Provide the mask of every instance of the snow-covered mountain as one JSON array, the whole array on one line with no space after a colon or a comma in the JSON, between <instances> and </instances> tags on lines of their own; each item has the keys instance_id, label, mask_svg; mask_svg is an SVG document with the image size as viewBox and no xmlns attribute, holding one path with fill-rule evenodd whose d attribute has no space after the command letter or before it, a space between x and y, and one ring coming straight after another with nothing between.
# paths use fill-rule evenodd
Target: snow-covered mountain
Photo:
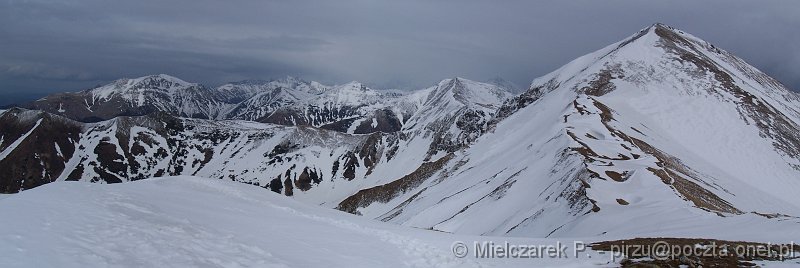
<instances>
[{"instance_id":1,"label":"snow-covered mountain","mask_svg":"<svg viewBox=\"0 0 800 268\"><path fill-rule=\"evenodd\" d=\"M219 94L199 84L189 83L174 77L162 74L142 77L133 79L121 79L106 85L78 92L60 93L51 95L25 105L28 108L41 110L86 122L92 122L110 119L122 115L132 116L143 115L158 111L163 111L180 116L204 118L214 118L226 110L226 106L231 104L231 95Z\"/></svg>"},{"instance_id":2,"label":"snow-covered mountain","mask_svg":"<svg viewBox=\"0 0 800 268\"><path fill-rule=\"evenodd\" d=\"M235 114L228 114L225 118L250 120L285 125L308 125L348 133L366 134L378 131L389 132L398 131L403 123L403 115L412 112L394 109L392 103L398 100L402 95L372 89L358 82L351 82L346 84L332 87L310 94L303 93L303 90L291 92L293 100L281 105L275 105L270 101L264 104L264 99L252 98L242 104L244 111L258 111L256 116L239 116ZM275 95L282 98L280 94Z\"/></svg>"},{"instance_id":3,"label":"snow-covered mountain","mask_svg":"<svg viewBox=\"0 0 800 268\"><path fill-rule=\"evenodd\" d=\"M240 120L213 120L175 117L168 109L141 116L118 116L108 120L92 123L83 123L46 112L14 108L0 116L3 127L0 145L4 157L0 159L0 169L7 170L0 179L3 192L14 192L58 180L78 180L113 183L170 175L194 175L238 181L261 186L286 195L317 200L321 203L339 201L366 185L385 183L397 175L412 171L425 162L462 148L484 131L485 124L508 94L493 86L463 79L445 80L435 87L408 94L376 91L354 82L332 88L308 87L301 80L286 80L263 83L250 82L223 86L226 92L257 92L256 97L265 92L278 92L272 100L283 99L285 105L272 112L268 118L274 118L277 114L294 115L296 120L314 119L318 121L264 123ZM348 106L352 114L310 112L344 111ZM354 187L349 190L331 193L337 187ZM401 122L415 122L401 130ZM339 123L322 125L323 120ZM384 126L394 121L394 129ZM318 196L338 196L329 200ZM318 187L330 190L308 191ZM22 163L18 157L28 159ZM359 183L346 183L358 179ZM301 111L292 114L284 111Z\"/></svg>"},{"instance_id":4,"label":"snow-covered mountain","mask_svg":"<svg viewBox=\"0 0 800 268\"><path fill-rule=\"evenodd\" d=\"M353 134L366 134L376 132L398 132L408 119L422 107L418 104L420 93L372 89L357 81L335 86L328 86L291 77L267 81L251 80L225 84L214 89L195 83L189 83L171 76L160 74L131 79L121 79L107 85L83 91L54 94L21 106L25 108L44 111L82 122L96 122L111 119L118 116L138 116L161 112L180 117L221 120L245 120L291 126L297 125L318 127ZM499 86L491 85L488 90L498 91Z\"/></svg>"},{"instance_id":5,"label":"snow-covered mountain","mask_svg":"<svg viewBox=\"0 0 800 268\"><path fill-rule=\"evenodd\" d=\"M371 200L357 194L341 202L340 208L369 217L405 225L449 232L485 235L560 236L604 235L623 236L665 234L664 222L669 222L671 231L697 224L727 226L758 222L785 229L800 223L800 200L795 193L800 187L800 121L798 96L742 60L694 36L661 24L656 24L620 42L580 58L533 82L529 91L506 102L492 124L492 130L466 149L458 152L430 178L390 200Z\"/></svg>"},{"instance_id":6,"label":"snow-covered mountain","mask_svg":"<svg viewBox=\"0 0 800 268\"><path fill-rule=\"evenodd\" d=\"M462 78L444 79L435 86L422 90L411 97L419 105L418 112L409 118L404 127L405 131L433 137L437 148L429 148L430 152L440 151L453 152L462 148L484 133L488 123L502 102L511 97L510 93L495 85L472 81Z\"/></svg>"},{"instance_id":7,"label":"snow-covered mountain","mask_svg":"<svg viewBox=\"0 0 800 268\"><path fill-rule=\"evenodd\" d=\"M293 77L289 77L268 81L258 81L252 80L226 84L213 89L196 83L190 83L168 75L160 74L131 79L121 79L106 85L82 91L54 94L24 105L23 107L45 111L83 122L93 122L105 120L120 116L131 116L144 115L154 112L165 112L176 116L209 119L227 119L232 118L254 120L270 115L264 113L293 103L299 100L309 99L326 91L328 87L315 82L308 83Z\"/></svg>"},{"instance_id":8,"label":"snow-covered mountain","mask_svg":"<svg viewBox=\"0 0 800 268\"><path fill-rule=\"evenodd\" d=\"M174 175L188 175L236 181L262 187L303 202L336 209L395 224L450 233L499 236L628 238L633 237L712 237L741 240L729 230L775 230L796 236L800 221L800 96L736 56L688 33L660 24L655 24L619 42L579 58L534 81L528 90L514 97L500 86L458 78L446 79L427 89L401 93L372 89L356 82L330 87L295 79L227 84L213 90L164 76L121 81L93 90L47 97L33 106L47 112L14 108L0 114L0 188L4 192L16 192L54 181L73 180L111 183ZM74 121L104 114L95 112L117 107L138 107L142 109L92 123ZM150 95L170 102L149 102Z\"/></svg>"},{"instance_id":9,"label":"snow-covered mountain","mask_svg":"<svg viewBox=\"0 0 800 268\"><path fill-rule=\"evenodd\" d=\"M226 118L235 118L254 121L269 116L271 112L281 107L290 106L297 102L308 99L325 91L328 87L315 82L308 83L292 77L286 77L288 78L269 81L244 81L226 84L217 88L217 91L230 92L230 96L238 96L237 103L223 114L219 117Z\"/></svg>"}]
</instances>

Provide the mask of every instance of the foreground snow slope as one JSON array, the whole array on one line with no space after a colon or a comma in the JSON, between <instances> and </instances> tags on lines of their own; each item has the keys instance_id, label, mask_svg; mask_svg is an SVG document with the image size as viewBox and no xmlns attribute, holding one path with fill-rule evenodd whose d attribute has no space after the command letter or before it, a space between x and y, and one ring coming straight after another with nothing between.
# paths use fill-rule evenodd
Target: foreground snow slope
<instances>
[{"instance_id":1,"label":"foreground snow slope","mask_svg":"<svg viewBox=\"0 0 800 268\"><path fill-rule=\"evenodd\" d=\"M466 242L492 240L532 244L555 243L555 240L480 237L462 236L409 228L372 221L337 211L303 204L259 188L235 182L185 176L157 178L122 184L107 185L70 182L56 182L0 200L0 214L15 216L0 218L0 254L4 267L499 267L540 265L581 267L608 264L608 257L590 253L592 257L561 259L492 260L458 259L451 253L450 246L455 240Z\"/></svg>"}]
</instances>

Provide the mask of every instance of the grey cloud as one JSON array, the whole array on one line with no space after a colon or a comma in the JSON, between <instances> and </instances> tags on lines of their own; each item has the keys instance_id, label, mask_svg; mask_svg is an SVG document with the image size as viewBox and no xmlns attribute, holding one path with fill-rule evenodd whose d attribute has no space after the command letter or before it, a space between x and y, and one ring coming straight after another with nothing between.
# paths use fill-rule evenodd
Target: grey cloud
<instances>
[{"instance_id":1,"label":"grey cloud","mask_svg":"<svg viewBox=\"0 0 800 268\"><path fill-rule=\"evenodd\" d=\"M66 80L89 81L95 79L90 73L64 68L55 68L51 66L43 65L16 65L0 64L0 66L7 75L15 77L20 77L37 79L58 80Z\"/></svg>"},{"instance_id":2,"label":"grey cloud","mask_svg":"<svg viewBox=\"0 0 800 268\"><path fill-rule=\"evenodd\" d=\"M406 1L345 0L339 1L215 1L207 0L151 1L76 1L10 0L0 3L0 92L6 95L23 90L43 93L61 90L76 90L114 79L156 73L169 73L187 80L214 85L233 80L266 78L293 75L329 83L338 83L357 80L381 87L416 88L432 84L443 78L459 76L480 80L498 76L523 85L577 57L617 41L655 22L663 22L690 32L735 53L795 89L800 89L800 52L796 44L800 42L796 29L800 28L800 4L796 1L590 1L478 1L474 0Z\"/></svg>"}]
</instances>

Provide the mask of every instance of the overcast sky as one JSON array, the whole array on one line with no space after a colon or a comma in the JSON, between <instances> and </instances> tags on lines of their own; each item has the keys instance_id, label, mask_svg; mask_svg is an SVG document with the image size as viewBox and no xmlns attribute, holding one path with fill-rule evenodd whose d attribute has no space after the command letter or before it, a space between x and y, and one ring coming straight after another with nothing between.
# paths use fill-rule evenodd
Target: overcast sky
<instances>
[{"instance_id":1,"label":"overcast sky","mask_svg":"<svg viewBox=\"0 0 800 268\"><path fill-rule=\"evenodd\" d=\"M160 1L139 0L135 1L80 0L74 1L0 0L0 104L55 91L75 91L120 78L165 73L193 82L214 86L228 81L275 78L290 75L331 84L357 80L381 88L416 88L430 85L444 78L459 76L479 81L499 76L523 86L577 57L618 41L655 22L662 22L698 36L736 54L794 89L800 89L800 1L512 1L449 1L445 0L361 1L338 0L334 1L212 1L208 0Z\"/></svg>"}]
</instances>

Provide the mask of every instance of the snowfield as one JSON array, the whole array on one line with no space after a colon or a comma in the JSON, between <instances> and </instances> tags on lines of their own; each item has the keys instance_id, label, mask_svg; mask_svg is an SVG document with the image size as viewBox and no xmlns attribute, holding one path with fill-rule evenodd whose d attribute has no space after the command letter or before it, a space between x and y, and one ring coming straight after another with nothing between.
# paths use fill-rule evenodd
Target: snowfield
<instances>
[{"instance_id":1,"label":"snowfield","mask_svg":"<svg viewBox=\"0 0 800 268\"><path fill-rule=\"evenodd\" d=\"M410 228L374 221L342 212L304 204L257 187L234 182L196 177L181 176L157 178L121 184L92 184L76 182L56 182L11 196L0 200L0 214L14 216L0 218L0 253L4 267L517 267L535 265L580 267L609 264L610 257L587 251L578 258L546 259L495 259L455 258L450 245L459 240L471 245L476 241L494 241L497 245L507 241L518 244L556 244L558 240L465 236ZM569 247L567 252L571 254L573 241L560 241Z\"/></svg>"}]
</instances>

